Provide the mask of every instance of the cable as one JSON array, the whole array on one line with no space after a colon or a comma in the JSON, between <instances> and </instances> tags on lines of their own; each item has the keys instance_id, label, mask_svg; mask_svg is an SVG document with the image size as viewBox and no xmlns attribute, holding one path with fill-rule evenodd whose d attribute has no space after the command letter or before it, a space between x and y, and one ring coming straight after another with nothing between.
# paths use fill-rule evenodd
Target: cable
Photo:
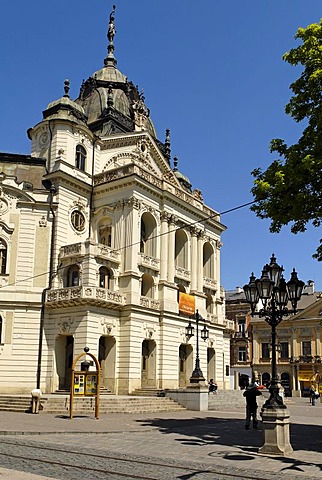
<instances>
[{"instance_id":1,"label":"cable","mask_svg":"<svg viewBox=\"0 0 322 480\"><path fill-rule=\"evenodd\" d=\"M207 221L218 216L221 216L228 213L232 212L250 205L256 203L256 201L252 201L240 205L219 213L212 214L201 220L198 220L187 224L186 227L190 227L198 223L202 223ZM20 283L40 277L46 275L50 273L49 271L22 279L10 284L0 286L0 289L11 286L14 286ZM178 227L163 233L158 234L149 238L147 241L149 241L162 236L167 235L178 230L181 230L182 227ZM140 241L116 249L117 251L121 251L134 246L140 244ZM55 273L57 276L57 272L66 267L57 267Z\"/></svg>"}]
</instances>

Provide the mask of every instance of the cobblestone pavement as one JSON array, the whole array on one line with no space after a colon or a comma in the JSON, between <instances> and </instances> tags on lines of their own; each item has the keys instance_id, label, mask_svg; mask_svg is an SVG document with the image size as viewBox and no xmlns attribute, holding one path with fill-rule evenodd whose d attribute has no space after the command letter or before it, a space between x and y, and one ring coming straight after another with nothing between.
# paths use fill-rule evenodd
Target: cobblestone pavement
<instances>
[{"instance_id":1,"label":"cobblestone pavement","mask_svg":"<svg viewBox=\"0 0 322 480\"><path fill-rule=\"evenodd\" d=\"M244 408L228 412L195 412L189 411L152 414L121 414L105 415L97 421L92 417L77 417L70 421L67 417L41 414L34 415L0 412L0 480L42 480L50 478L69 480L86 478L117 479L122 478L185 479L208 480L233 478L274 479L283 475L284 480L320 479L322 475L322 405L311 406L307 399L294 399L288 406L291 416L291 442L295 452L285 457L264 456L256 453L262 444L262 430L244 430ZM66 463L65 467L45 462ZM112 475L109 470L120 472L118 476ZM86 472L86 467L94 468L91 472Z\"/></svg>"}]
</instances>

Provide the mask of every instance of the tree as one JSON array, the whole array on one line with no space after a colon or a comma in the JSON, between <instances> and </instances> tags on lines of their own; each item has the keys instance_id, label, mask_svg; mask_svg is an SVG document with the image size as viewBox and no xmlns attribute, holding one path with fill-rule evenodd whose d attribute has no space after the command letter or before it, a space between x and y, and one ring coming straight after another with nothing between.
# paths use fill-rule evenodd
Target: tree
<instances>
[{"instance_id":1,"label":"tree","mask_svg":"<svg viewBox=\"0 0 322 480\"><path fill-rule=\"evenodd\" d=\"M283 55L283 59L293 66L302 65L303 69L301 76L289 86L293 94L284 111L298 122L305 122L303 132L297 143L289 146L281 139L272 139L269 150L279 155L264 172L259 168L253 170L252 174L255 178L253 187L251 191L256 202L251 208L259 218L271 218L270 232L279 232L283 226L291 223L291 233L304 232L309 224L320 228L322 220L322 18L319 24L313 24L305 28L299 28L294 38L301 40L301 44ZM322 239L313 257L322 262Z\"/></svg>"}]
</instances>

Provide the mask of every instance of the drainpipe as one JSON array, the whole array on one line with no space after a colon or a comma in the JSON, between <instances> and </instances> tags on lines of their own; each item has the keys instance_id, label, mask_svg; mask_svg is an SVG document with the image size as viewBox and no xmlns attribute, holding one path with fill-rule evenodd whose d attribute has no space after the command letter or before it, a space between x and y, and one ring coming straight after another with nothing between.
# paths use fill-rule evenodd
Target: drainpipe
<instances>
[{"instance_id":1,"label":"drainpipe","mask_svg":"<svg viewBox=\"0 0 322 480\"><path fill-rule=\"evenodd\" d=\"M55 213L53 207L53 197L56 192L56 186L50 182L49 190L50 190L49 208L52 216L52 228L51 233L50 254L49 277L48 282L48 286L42 291L41 302L40 322L39 333L38 358L36 388L40 390L41 374L42 352L42 347L44 332L45 305L46 294L48 290L52 289L53 270L54 260L54 242L56 226L56 220ZM49 181L45 181L46 183ZM48 189L48 183L47 186Z\"/></svg>"}]
</instances>

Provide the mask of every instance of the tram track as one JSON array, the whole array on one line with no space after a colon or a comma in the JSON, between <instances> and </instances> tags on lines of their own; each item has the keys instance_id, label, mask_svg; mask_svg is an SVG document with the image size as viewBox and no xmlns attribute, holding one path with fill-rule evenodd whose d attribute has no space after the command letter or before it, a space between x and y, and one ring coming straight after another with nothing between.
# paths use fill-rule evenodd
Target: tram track
<instances>
[{"instance_id":1,"label":"tram track","mask_svg":"<svg viewBox=\"0 0 322 480\"><path fill-rule=\"evenodd\" d=\"M11 442L1 438L0 449L0 456L3 460L0 465L8 467L10 463L9 458L12 462L11 468L16 468L19 462L25 465L37 465L46 475L46 470L52 471L57 469L57 475L64 471L64 479L75 478L66 474L78 472L77 477L81 474L86 478L93 478L114 480L123 478L147 480L181 479L190 478L208 480L217 480L236 479L253 480L255 477L242 472L224 472L222 467L215 468L210 465L200 465L199 468L187 465L182 465L175 463L163 462L156 459L142 459L131 457L125 457L96 452L88 452L81 450L40 445L40 443L34 443L17 441ZM269 476L262 476L260 471L256 473L256 480L268 480ZM29 454L18 451L26 448ZM2 451L6 445L10 450Z\"/></svg>"}]
</instances>

